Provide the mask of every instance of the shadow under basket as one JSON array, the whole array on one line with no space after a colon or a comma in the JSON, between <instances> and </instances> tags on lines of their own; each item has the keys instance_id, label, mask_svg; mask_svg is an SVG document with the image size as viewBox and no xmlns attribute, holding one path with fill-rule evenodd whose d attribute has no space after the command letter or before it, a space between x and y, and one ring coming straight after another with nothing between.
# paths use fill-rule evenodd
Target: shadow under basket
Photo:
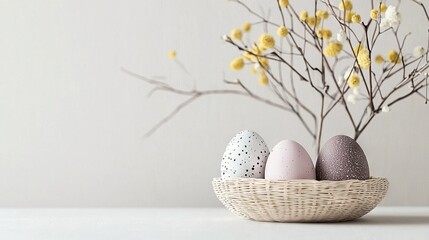
<instances>
[{"instance_id":1,"label":"shadow under basket","mask_svg":"<svg viewBox=\"0 0 429 240\"><path fill-rule=\"evenodd\" d=\"M214 190L218 198L225 206L229 210L237 215L253 220L260 221L285 222L337 222L354 220L363 216L375 208L387 193L389 183L386 178L378 178L374 177L367 180L326 181L306 180L272 180L248 178L228 179L214 178L212 182Z\"/></svg>"}]
</instances>

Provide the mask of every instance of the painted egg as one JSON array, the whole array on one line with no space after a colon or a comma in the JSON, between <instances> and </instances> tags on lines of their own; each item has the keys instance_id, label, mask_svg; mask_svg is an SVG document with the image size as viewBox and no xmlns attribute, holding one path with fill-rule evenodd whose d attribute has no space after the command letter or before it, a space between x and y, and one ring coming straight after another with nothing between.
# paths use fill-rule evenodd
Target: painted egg
<instances>
[{"instance_id":1,"label":"painted egg","mask_svg":"<svg viewBox=\"0 0 429 240\"><path fill-rule=\"evenodd\" d=\"M368 163L364 152L355 140L347 136L341 135L333 137L326 142L319 154L316 164L316 170L317 180L332 180L336 181L352 179L363 180L368 179L370 176Z\"/></svg>"},{"instance_id":2,"label":"painted egg","mask_svg":"<svg viewBox=\"0 0 429 240\"><path fill-rule=\"evenodd\" d=\"M247 130L244 130L237 134L228 144L224 153L221 164L221 176L223 179L244 178L264 178L265 166L269 154L269 150L264 140L255 132Z\"/></svg>"},{"instance_id":3,"label":"painted egg","mask_svg":"<svg viewBox=\"0 0 429 240\"><path fill-rule=\"evenodd\" d=\"M265 179L276 180L308 179L315 179L316 177L314 166L310 156L304 148L298 143L292 140L283 140L276 145L273 149L268 158L265 170Z\"/></svg>"}]
</instances>

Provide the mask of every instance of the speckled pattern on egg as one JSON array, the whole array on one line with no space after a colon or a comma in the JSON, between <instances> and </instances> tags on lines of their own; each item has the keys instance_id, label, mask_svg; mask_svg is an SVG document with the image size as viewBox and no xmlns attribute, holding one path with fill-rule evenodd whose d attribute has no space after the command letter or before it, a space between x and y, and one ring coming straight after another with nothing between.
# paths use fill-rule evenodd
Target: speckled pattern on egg
<instances>
[{"instance_id":1,"label":"speckled pattern on egg","mask_svg":"<svg viewBox=\"0 0 429 240\"><path fill-rule=\"evenodd\" d=\"M264 140L255 132L247 130L244 130L236 135L228 144L224 153L221 164L221 176L223 179L242 178L264 178L266 161L269 155L269 150Z\"/></svg>"},{"instance_id":2,"label":"speckled pattern on egg","mask_svg":"<svg viewBox=\"0 0 429 240\"><path fill-rule=\"evenodd\" d=\"M319 154L316 164L316 174L317 180L332 180L336 181L352 179L365 180L369 178L370 176L368 163L364 152L354 139L343 135L339 135L333 137L326 142Z\"/></svg>"}]
</instances>

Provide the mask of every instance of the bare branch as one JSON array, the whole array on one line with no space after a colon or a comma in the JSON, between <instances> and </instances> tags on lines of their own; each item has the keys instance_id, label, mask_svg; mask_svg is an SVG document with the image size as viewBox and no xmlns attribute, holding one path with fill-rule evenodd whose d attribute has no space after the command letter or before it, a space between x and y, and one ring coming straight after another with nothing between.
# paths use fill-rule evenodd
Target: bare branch
<instances>
[{"instance_id":1,"label":"bare branch","mask_svg":"<svg viewBox=\"0 0 429 240\"><path fill-rule=\"evenodd\" d=\"M194 101L204 96L229 94L247 97L295 115L315 142L317 152L320 148L324 126L334 109L339 108L346 112L354 132L354 139L358 138L385 106L390 107L414 95L423 98L427 104L428 75L424 74L429 68L429 29L424 29L428 32L427 48L422 57L403 52L410 34L400 35L399 26L385 28L381 25L383 14L379 15L377 19L367 19L359 23L353 23L346 19L346 11L342 11L329 0L315 0L310 2L314 7L310 17L314 19L314 23L302 19L291 3L287 8L281 7L278 1L276 5L279 22L269 19L271 12L263 7L258 11L253 10L243 0L229 0L238 4L258 20L253 26L261 27L266 34L271 27L286 26L290 33L272 48L262 49L259 43L251 42L229 37L224 38L224 41L235 47L246 56L246 64L260 66L258 72L269 79L268 88L274 96L274 100L258 94L250 88L247 81L223 79L224 83L235 89L205 90L198 90L195 80L180 61L176 61L179 66L193 81L193 88L189 90L179 89L161 80L142 76L122 68L122 71L153 86L148 95L164 90L187 98L149 131L147 135L151 135L183 109ZM355 50L356 46L362 44L372 61L377 45L384 36L394 37L395 50L399 52L400 62L389 59L378 68L371 63L365 68L361 67L360 48ZM326 27L325 22L332 29L342 29L347 36L343 43L343 48L340 55L331 58L324 55L324 50L332 39L325 39L316 33ZM345 65L354 69L353 73L357 73L366 92L359 93L349 93L354 86L346 83L339 84L338 80L347 81L353 72L345 76L343 72L339 79L337 69ZM296 88L300 83L311 87L312 93L320 96L319 104L311 104L303 98L308 98ZM425 4L418 0L409 0L418 5L429 23L429 13ZM353 105L345 98L345 94L354 94L364 105ZM330 22L318 17L318 11L323 9L329 12ZM382 1L369 1L368 5L372 8L381 6ZM278 65L278 72L272 66L273 62ZM248 46L257 46L255 50ZM288 73L289 79L283 79ZM403 90L408 86L409 90Z\"/></svg>"}]
</instances>

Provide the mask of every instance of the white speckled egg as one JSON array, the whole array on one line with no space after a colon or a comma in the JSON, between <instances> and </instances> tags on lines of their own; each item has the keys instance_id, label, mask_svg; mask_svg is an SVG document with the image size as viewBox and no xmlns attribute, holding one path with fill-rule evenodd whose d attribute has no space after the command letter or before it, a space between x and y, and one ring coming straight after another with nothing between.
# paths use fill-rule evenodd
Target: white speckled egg
<instances>
[{"instance_id":1,"label":"white speckled egg","mask_svg":"<svg viewBox=\"0 0 429 240\"><path fill-rule=\"evenodd\" d=\"M227 146L222 159L221 166L221 176L223 179L244 178L264 178L266 160L267 160L269 154L269 150L264 140L255 132L247 130L239 132L234 138L233 137Z\"/></svg>"},{"instance_id":2,"label":"white speckled egg","mask_svg":"<svg viewBox=\"0 0 429 240\"><path fill-rule=\"evenodd\" d=\"M268 158L265 171L265 179L276 180L308 179L316 179L316 175L314 166L310 156L304 148L298 143L292 140L283 140L276 145L271 153Z\"/></svg>"}]
</instances>

